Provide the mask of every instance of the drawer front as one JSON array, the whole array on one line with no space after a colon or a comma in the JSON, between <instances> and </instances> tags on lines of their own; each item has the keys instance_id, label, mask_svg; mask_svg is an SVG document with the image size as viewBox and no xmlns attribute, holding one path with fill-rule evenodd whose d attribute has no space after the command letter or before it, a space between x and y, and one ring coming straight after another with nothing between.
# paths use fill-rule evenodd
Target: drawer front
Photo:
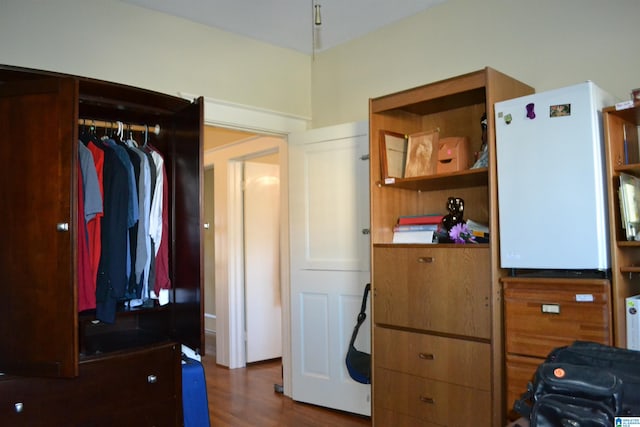
<instances>
[{"instance_id":1,"label":"drawer front","mask_svg":"<svg viewBox=\"0 0 640 427\"><path fill-rule=\"evenodd\" d=\"M374 371L374 411L379 409L397 413L407 417L413 417L423 421L445 426L458 427L471 426L476 427L491 426L491 397L488 391L454 385L446 382L430 380L381 368Z\"/></svg>"},{"instance_id":2,"label":"drawer front","mask_svg":"<svg viewBox=\"0 0 640 427\"><path fill-rule=\"evenodd\" d=\"M490 339L490 265L488 248L474 247L468 244L468 248L418 247L375 247L373 254L374 271L373 276L373 317L375 323L486 339Z\"/></svg>"},{"instance_id":3,"label":"drawer front","mask_svg":"<svg viewBox=\"0 0 640 427\"><path fill-rule=\"evenodd\" d=\"M102 424L106 427L122 426L137 427L145 426L162 427L169 427L182 426L184 422L182 410L177 410L176 405L176 399L172 400L158 401L149 402L146 406L128 407L119 411L114 411L110 418L110 422Z\"/></svg>"},{"instance_id":4,"label":"drawer front","mask_svg":"<svg viewBox=\"0 0 640 427\"><path fill-rule=\"evenodd\" d=\"M86 367L81 366L81 376L86 377L88 382L87 387L95 387L101 390L96 397L103 396L109 396L110 403L118 405L122 407L130 405L134 402L141 404L154 401L160 401L180 396L180 384L177 382L181 380L180 349L178 344L140 351L107 359L96 363L88 363Z\"/></svg>"},{"instance_id":5,"label":"drawer front","mask_svg":"<svg viewBox=\"0 0 640 427\"><path fill-rule=\"evenodd\" d=\"M546 359L521 356L517 356L508 354L506 357L506 371L507 393L507 399L506 403L508 411L512 411L514 402L519 399L522 394L527 391L527 384L532 380L537 368Z\"/></svg>"},{"instance_id":6,"label":"drawer front","mask_svg":"<svg viewBox=\"0 0 640 427\"><path fill-rule=\"evenodd\" d=\"M552 349L569 344L576 340L593 341L612 346L611 321L610 288L608 280L571 280L549 279L528 280L509 278L504 280L506 353L545 358Z\"/></svg>"},{"instance_id":7,"label":"drawer front","mask_svg":"<svg viewBox=\"0 0 640 427\"><path fill-rule=\"evenodd\" d=\"M372 425L375 427L386 427L390 426L395 427L441 427L441 425L430 422L382 408L374 408L374 412L372 420Z\"/></svg>"},{"instance_id":8,"label":"drawer front","mask_svg":"<svg viewBox=\"0 0 640 427\"><path fill-rule=\"evenodd\" d=\"M96 359L80 363L80 376L72 379L58 379L14 377L0 382L0 419L5 420L11 425L47 426L52 425L114 425L113 422L118 421L117 425L130 425L131 419L117 420L113 418L119 413L130 413L152 402L165 402L164 407L171 412L179 412L181 407L180 378L180 353L176 344L164 346ZM170 417L164 425L174 425ZM172 406L166 402L173 402Z\"/></svg>"},{"instance_id":9,"label":"drawer front","mask_svg":"<svg viewBox=\"0 0 640 427\"><path fill-rule=\"evenodd\" d=\"M374 330L374 360L375 366L435 380L444 381L481 390L490 390L491 377L490 348L489 344L435 336L431 335L390 329L376 326Z\"/></svg>"}]
</instances>

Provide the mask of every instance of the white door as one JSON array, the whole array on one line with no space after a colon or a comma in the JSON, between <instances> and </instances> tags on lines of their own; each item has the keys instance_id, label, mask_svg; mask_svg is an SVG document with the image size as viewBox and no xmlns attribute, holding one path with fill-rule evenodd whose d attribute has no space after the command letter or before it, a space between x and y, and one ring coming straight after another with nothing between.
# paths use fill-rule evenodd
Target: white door
<instances>
[{"instance_id":1,"label":"white door","mask_svg":"<svg viewBox=\"0 0 640 427\"><path fill-rule=\"evenodd\" d=\"M345 363L345 356L360 307L363 290L370 279L369 245L368 132L366 122L332 126L289 136L289 182L291 274L291 289L292 399L299 401L364 415L371 415L370 386L357 383L349 377ZM370 352L370 325L368 317L360 330L355 346L362 351Z\"/></svg>"},{"instance_id":2,"label":"white door","mask_svg":"<svg viewBox=\"0 0 640 427\"><path fill-rule=\"evenodd\" d=\"M244 202L245 294L246 362L249 363L282 357L281 319L282 313L280 286L280 246L279 242L280 230L280 195L279 166L275 164L252 162L244 162Z\"/></svg>"}]
</instances>

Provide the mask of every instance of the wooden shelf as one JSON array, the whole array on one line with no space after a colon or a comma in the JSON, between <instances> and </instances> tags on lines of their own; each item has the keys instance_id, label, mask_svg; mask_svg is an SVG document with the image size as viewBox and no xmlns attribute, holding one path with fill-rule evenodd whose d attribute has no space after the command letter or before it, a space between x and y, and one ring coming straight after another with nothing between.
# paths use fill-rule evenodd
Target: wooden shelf
<instances>
[{"instance_id":1,"label":"wooden shelf","mask_svg":"<svg viewBox=\"0 0 640 427\"><path fill-rule=\"evenodd\" d=\"M631 123L636 124L640 123L640 101L636 101L633 106L631 106L628 108L618 109L614 106L608 107L605 110L608 115L612 115L618 117L627 122Z\"/></svg>"},{"instance_id":2,"label":"wooden shelf","mask_svg":"<svg viewBox=\"0 0 640 427\"><path fill-rule=\"evenodd\" d=\"M628 173L636 175L640 174L640 163L631 163L633 164L628 164L614 167L615 172L619 173L623 172L624 173Z\"/></svg>"},{"instance_id":3,"label":"wooden shelf","mask_svg":"<svg viewBox=\"0 0 640 427\"><path fill-rule=\"evenodd\" d=\"M419 115L426 115L480 103L484 104L486 100L487 69L474 72L419 87L414 88L377 98L371 112L376 113L387 112L391 110L400 110Z\"/></svg>"},{"instance_id":4,"label":"wooden shelf","mask_svg":"<svg viewBox=\"0 0 640 427\"><path fill-rule=\"evenodd\" d=\"M472 249L486 249L490 247L490 243L467 243L463 244L447 243L423 244L409 243L410 244L398 243L376 243L372 246L382 248L386 247L419 248L449 248Z\"/></svg>"},{"instance_id":5,"label":"wooden shelf","mask_svg":"<svg viewBox=\"0 0 640 427\"><path fill-rule=\"evenodd\" d=\"M640 266L621 266L620 268L620 272L623 273L640 273Z\"/></svg>"},{"instance_id":6,"label":"wooden shelf","mask_svg":"<svg viewBox=\"0 0 640 427\"><path fill-rule=\"evenodd\" d=\"M619 240L618 242L617 240L617 245L620 247L640 247L640 241L635 241Z\"/></svg>"},{"instance_id":7,"label":"wooden shelf","mask_svg":"<svg viewBox=\"0 0 640 427\"><path fill-rule=\"evenodd\" d=\"M484 186L488 185L488 168L479 168L477 169L470 169L458 172L443 174L420 177L404 178L395 178L395 182L391 183L380 183L386 187L393 187L419 191L428 191L449 189Z\"/></svg>"}]
</instances>

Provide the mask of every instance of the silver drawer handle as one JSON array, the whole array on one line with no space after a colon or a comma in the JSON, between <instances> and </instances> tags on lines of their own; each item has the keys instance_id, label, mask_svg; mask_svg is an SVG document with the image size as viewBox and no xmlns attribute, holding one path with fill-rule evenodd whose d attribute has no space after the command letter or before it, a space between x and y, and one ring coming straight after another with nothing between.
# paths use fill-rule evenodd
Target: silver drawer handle
<instances>
[{"instance_id":1,"label":"silver drawer handle","mask_svg":"<svg viewBox=\"0 0 640 427\"><path fill-rule=\"evenodd\" d=\"M148 375L147 379L148 383L153 384L155 384L157 381L157 376L152 374L153 375Z\"/></svg>"},{"instance_id":2,"label":"silver drawer handle","mask_svg":"<svg viewBox=\"0 0 640 427\"><path fill-rule=\"evenodd\" d=\"M68 232L69 230L69 223L57 223L56 226L56 230L60 232Z\"/></svg>"},{"instance_id":3,"label":"silver drawer handle","mask_svg":"<svg viewBox=\"0 0 640 427\"><path fill-rule=\"evenodd\" d=\"M418 263L432 263L434 262L434 258L432 257L419 257L418 259Z\"/></svg>"},{"instance_id":4,"label":"silver drawer handle","mask_svg":"<svg viewBox=\"0 0 640 427\"><path fill-rule=\"evenodd\" d=\"M22 402L19 402L14 404L15 412L17 413L21 413L23 410L23 406L24 406Z\"/></svg>"},{"instance_id":5,"label":"silver drawer handle","mask_svg":"<svg viewBox=\"0 0 640 427\"><path fill-rule=\"evenodd\" d=\"M435 400L433 398L424 396L420 396L419 398L421 402L431 404L435 404Z\"/></svg>"},{"instance_id":6,"label":"silver drawer handle","mask_svg":"<svg viewBox=\"0 0 640 427\"><path fill-rule=\"evenodd\" d=\"M427 360L434 360L434 355L430 353L424 353L420 352L418 356L420 359Z\"/></svg>"}]
</instances>

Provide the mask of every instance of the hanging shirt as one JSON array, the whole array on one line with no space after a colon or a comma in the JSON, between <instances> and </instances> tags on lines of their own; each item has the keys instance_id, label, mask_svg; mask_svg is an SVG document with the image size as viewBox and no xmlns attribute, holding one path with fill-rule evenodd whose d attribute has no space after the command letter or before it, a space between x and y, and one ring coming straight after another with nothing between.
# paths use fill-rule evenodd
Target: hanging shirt
<instances>
[{"instance_id":1,"label":"hanging shirt","mask_svg":"<svg viewBox=\"0 0 640 427\"><path fill-rule=\"evenodd\" d=\"M130 228L136 224L139 218L137 189L136 180L133 166L125 148L119 145L113 139L107 139L103 142L111 148L112 148L123 165L125 170L125 175L127 179L127 184L129 188L127 192L128 196L127 211L127 227ZM126 267L127 281L131 274L132 263L131 256L130 236L127 232Z\"/></svg>"},{"instance_id":2,"label":"hanging shirt","mask_svg":"<svg viewBox=\"0 0 640 427\"><path fill-rule=\"evenodd\" d=\"M166 170L167 169L163 168L163 178L164 182L163 189L162 231L162 238L160 242L160 246L156 258L156 273L154 286L154 290L159 299L161 305L168 303L168 294L166 291L171 288L171 283L169 275L168 253L169 245L169 222L168 213L169 209L168 202L168 186Z\"/></svg>"},{"instance_id":3,"label":"hanging shirt","mask_svg":"<svg viewBox=\"0 0 640 427\"><path fill-rule=\"evenodd\" d=\"M152 239L151 222L152 211L151 206L156 189L157 181L157 167L154 159L148 146L144 146L142 150L145 154L149 162L150 168L151 185L150 200L149 229L150 255L148 275L143 282L143 299L149 299L151 291L155 282L156 270L155 244Z\"/></svg>"},{"instance_id":4,"label":"hanging shirt","mask_svg":"<svg viewBox=\"0 0 640 427\"><path fill-rule=\"evenodd\" d=\"M151 207L150 226L150 231L156 254L155 259L155 276L153 283L153 292L152 297L158 298L162 305L168 303L168 290L171 286L168 263L168 207L168 181L163 157L158 150L149 145L157 170L157 179Z\"/></svg>"},{"instance_id":5,"label":"hanging shirt","mask_svg":"<svg viewBox=\"0 0 640 427\"><path fill-rule=\"evenodd\" d=\"M89 230L88 223L102 215L103 209L102 197L93 155L83 142L78 141L79 167L78 181L79 185L78 204L83 206L78 213L78 267L79 271L78 280L78 310L81 311L95 308L96 303L95 298L97 263L92 262L91 248L88 235ZM79 238L82 233L82 239Z\"/></svg>"},{"instance_id":6,"label":"hanging shirt","mask_svg":"<svg viewBox=\"0 0 640 427\"><path fill-rule=\"evenodd\" d=\"M91 150L79 140L78 146L80 167L84 190L83 196L84 198L84 218L86 224L94 218L103 213L103 205L102 196L95 163Z\"/></svg>"},{"instance_id":7,"label":"hanging shirt","mask_svg":"<svg viewBox=\"0 0 640 427\"><path fill-rule=\"evenodd\" d=\"M98 147L103 149L104 153L103 187L104 191L104 212L101 225L102 249L98 272L96 292L96 319L108 323L114 323L117 303L124 295L128 281L127 277L128 223L128 206L130 198L129 192L130 190L128 173L123 163L111 146L103 144Z\"/></svg>"},{"instance_id":8,"label":"hanging shirt","mask_svg":"<svg viewBox=\"0 0 640 427\"><path fill-rule=\"evenodd\" d=\"M151 256L151 239L149 233L149 220L151 197L151 176L149 162L146 154L140 149L136 147L133 141L127 141L128 150L131 156L137 156L139 163L139 169L137 173L138 179L138 187L139 219L137 227L135 263L134 268L134 276L136 287L136 295L135 299L130 301L130 306L134 307L143 304L144 300L148 298L143 298L143 290L145 283L148 290L148 279Z\"/></svg>"},{"instance_id":9,"label":"hanging shirt","mask_svg":"<svg viewBox=\"0 0 640 427\"><path fill-rule=\"evenodd\" d=\"M85 222L82 218L84 217L84 187L79 163L78 165L78 180L77 191L78 189L77 202L78 218L81 219L78 224L77 231L77 259L78 303L78 311L95 308L95 280L93 280L87 241Z\"/></svg>"},{"instance_id":10,"label":"hanging shirt","mask_svg":"<svg viewBox=\"0 0 640 427\"><path fill-rule=\"evenodd\" d=\"M156 178L153 196L151 202L149 224L149 232L152 240L155 246L155 251L154 255L156 256L159 249L159 245L162 238L162 220L163 198L163 191L164 179L163 175L164 165L164 159L158 151L150 147L150 153L154 162L156 170Z\"/></svg>"},{"instance_id":11,"label":"hanging shirt","mask_svg":"<svg viewBox=\"0 0 640 427\"><path fill-rule=\"evenodd\" d=\"M95 290L95 283L97 278L98 270L101 254L101 227L103 211L87 222L87 234L89 251L91 258L92 274ZM97 146L95 136L87 139L87 147L92 154L98 181L101 201L104 209L104 194L103 181L104 159L104 151Z\"/></svg>"}]
</instances>

